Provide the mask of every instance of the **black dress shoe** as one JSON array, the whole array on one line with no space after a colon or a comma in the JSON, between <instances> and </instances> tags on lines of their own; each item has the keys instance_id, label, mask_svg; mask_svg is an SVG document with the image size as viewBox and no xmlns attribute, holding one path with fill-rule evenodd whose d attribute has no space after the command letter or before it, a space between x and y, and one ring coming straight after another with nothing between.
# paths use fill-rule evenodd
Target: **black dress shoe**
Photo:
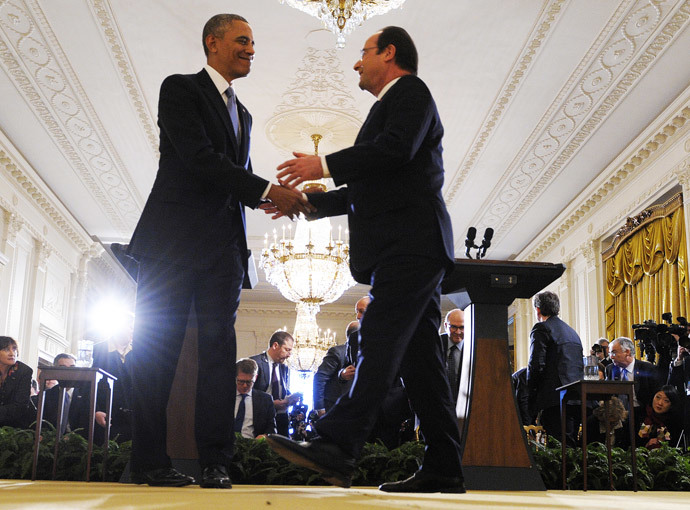
<instances>
[{"instance_id":1,"label":"black dress shoe","mask_svg":"<svg viewBox=\"0 0 690 510\"><path fill-rule=\"evenodd\" d=\"M193 477L186 475L173 468L161 468L143 472L133 472L130 477L132 482L138 484L147 484L151 486L181 487L195 483L195 481Z\"/></svg>"},{"instance_id":2,"label":"black dress shoe","mask_svg":"<svg viewBox=\"0 0 690 510\"><path fill-rule=\"evenodd\" d=\"M457 477L453 477L431 474L427 474L421 471L417 471L414 475L404 480L396 482L385 483L379 486L379 489L386 492L417 493L433 493L437 492L446 493L464 493L466 492L462 478Z\"/></svg>"},{"instance_id":3,"label":"black dress shoe","mask_svg":"<svg viewBox=\"0 0 690 510\"><path fill-rule=\"evenodd\" d=\"M204 468L202 474L201 480L199 484L201 488L211 488L230 489L232 486L226 467L222 465L212 465Z\"/></svg>"},{"instance_id":4,"label":"black dress shoe","mask_svg":"<svg viewBox=\"0 0 690 510\"><path fill-rule=\"evenodd\" d=\"M266 439L271 448L280 456L293 463L313 470L319 473L324 480L334 485L346 488L351 487L351 479L355 464L355 459L335 444L322 438L316 438L309 442L296 442L277 434L268 434Z\"/></svg>"}]
</instances>

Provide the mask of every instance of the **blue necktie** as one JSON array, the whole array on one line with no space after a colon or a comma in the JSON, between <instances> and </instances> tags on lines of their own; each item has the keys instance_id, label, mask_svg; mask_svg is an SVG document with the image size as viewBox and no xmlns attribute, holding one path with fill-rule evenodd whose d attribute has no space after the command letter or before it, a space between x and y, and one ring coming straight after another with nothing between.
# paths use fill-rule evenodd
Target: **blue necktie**
<instances>
[{"instance_id":1,"label":"blue necktie","mask_svg":"<svg viewBox=\"0 0 690 510\"><path fill-rule=\"evenodd\" d=\"M236 102L236 98L232 87L228 87L226 90L226 95L228 99L227 106L229 114L233 127L234 132L237 140L239 140L239 121Z\"/></svg>"},{"instance_id":2,"label":"blue necktie","mask_svg":"<svg viewBox=\"0 0 690 510\"><path fill-rule=\"evenodd\" d=\"M630 408L630 404L629 400L628 395L619 395L620 399L627 411L628 409L628 412ZM628 373L627 369L623 368L622 370L621 368L620 380L623 381L628 381Z\"/></svg>"},{"instance_id":3,"label":"blue necktie","mask_svg":"<svg viewBox=\"0 0 690 510\"><path fill-rule=\"evenodd\" d=\"M249 395L245 394L241 394L242 399L238 407L238 410L235 418L234 427L234 432L239 432L241 433L244 421L245 413L245 398Z\"/></svg>"}]
</instances>

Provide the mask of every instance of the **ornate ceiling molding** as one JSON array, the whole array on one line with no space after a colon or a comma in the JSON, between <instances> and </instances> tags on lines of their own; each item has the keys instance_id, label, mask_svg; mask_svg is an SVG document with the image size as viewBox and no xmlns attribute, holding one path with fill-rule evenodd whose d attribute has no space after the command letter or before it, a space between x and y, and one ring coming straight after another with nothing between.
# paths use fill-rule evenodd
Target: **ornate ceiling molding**
<instances>
[{"instance_id":1,"label":"ornate ceiling molding","mask_svg":"<svg viewBox=\"0 0 690 510\"><path fill-rule=\"evenodd\" d=\"M2 145L2 140L0 140L0 168L5 174L9 182L16 182L17 187L38 210L42 211L52 225L60 232L80 251L88 250L93 243L88 236L73 218L67 216L65 209L40 180L31 176L29 172L24 170L21 163L10 156L10 150ZM14 210L14 205L7 203L0 197L0 206L9 211ZM30 227L33 236L38 239L41 235L36 227Z\"/></svg>"},{"instance_id":2,"label":"ornate ceiling molding","mask_svg":"<svg viewBox=\"0 0 690 510\"><path fill-rule=\"evenodd\" d=\"M487 202L483 215L474 219L471 224L478 225L478 229L493 225L501 225L497 238L505 235L548 186L619 102L652 65L654 61L670 44L678 33L685 28L690 18L690 1L670 7L667 2L639 0L617 25L603 45L595 44L598 49L587 68L574 75L532 134Z\"/></svg>"},{"instance_id":3,"label":"ornate ceiling molding","mask_svg":"<svg viewBox=\"0 0 690 510\"><path fill-rule=\"evenodd\" d=\"M152 150L153 157L158 161L159 155L159 134L154 117L149 109L127 50L125 42L121 35L116 21L108 0L89 0L88 4L90 8L105 44L112 58L114 67L128 96L131 105L135 112L141 128Z\"/></svg>"},{"instance_id":4,"label":"ornate ceiling molding","mask_svg":"<svg viewBox=\"0 0 690 510\"><path fill-rule=\"evenodd\" d=\"M0 64L13 82L66 159L112 223L123 236L128 236L139 217L143 202L118 156L97 115L39 5L35 0L0 1Z\"/></svg>"},{"instance_id":5,"label":"ornate ceiling molding","mask_svg":"<svg viewBox=\"0 0 690 510\"><path fill-rule=\"evenodd\" d=\"M449 204L454 200L458 192L484 151L486 146L499 124L504 114L508 109L524 78L529 75L529 69L535 61L540 49L544 47L552 28L556 26L557 17L564 9L565 0L552 0L542 11L541 15L535 23L527 44L523 49L501 90L489 113L483 121L478 133L455 173L455 176L446 193L445 200Z\"/></svg>"},{"instance_id":6,"label":"ornate ceiling molding","mask_svg":"<svg viewBox=\"0 0 690 510\"><path fill-rule=\"evenodd\" d=\"M537 261L552 249L555 244L584 220L594 214L597 206L636 177L655 159L654 154L659 154L664 146L670 146L690 131L690 101L687 101L670 120L642 143L624 163L616 167L602 183L592 192L584 191L590 194L588 199L582 201L576 209L561 220L559 225L529 253L524 260ZM652 196L672 182L678 181L678 173L690 168L690 157L687 157L653 183L623 210L597 229L593 234L593 238L599 239L637 210Z\"/></svg>"}]
</instances>

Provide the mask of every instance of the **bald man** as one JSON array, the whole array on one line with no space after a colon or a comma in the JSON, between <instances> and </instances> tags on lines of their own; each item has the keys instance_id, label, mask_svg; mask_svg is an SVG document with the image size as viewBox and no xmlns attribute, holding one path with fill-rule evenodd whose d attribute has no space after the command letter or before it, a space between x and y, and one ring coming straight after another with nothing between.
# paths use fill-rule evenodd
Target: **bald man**
<instances>
[{"instance_id":1,"label":"bald man","mask_svg":"<svg viewBox=\"0 0 690 510\"><path fill-rule=\"evenodd\" d=\"M446 370L453 400L457 405L462 358L464 343L464 312L460 309L453 309L446 314L444 325L446 333L441 335L444 357L446 361Z\"/></svg>"}]
</instances>

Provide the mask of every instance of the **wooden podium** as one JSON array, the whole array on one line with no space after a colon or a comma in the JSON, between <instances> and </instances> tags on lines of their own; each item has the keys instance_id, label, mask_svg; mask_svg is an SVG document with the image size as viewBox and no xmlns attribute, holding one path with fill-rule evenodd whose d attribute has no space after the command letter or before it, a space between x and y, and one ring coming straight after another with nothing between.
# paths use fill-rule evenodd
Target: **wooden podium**
<instances>
[{"instance_id":1,"label":"wooden podium","mask_svg":"<svg viewBox=\"0 0 690 510\"><path fill-rule=\"evenodd\" d=\"M465 310L465 335L459 394L456 410L461 437L462 464L467 488L477 490L546 490L540 475L534 464L520 420L511 380L508 343L508 322L507 307L517 298L530 298L561 276L566 268L561 264L456 259L454 271L445 278L442 284L442 292L458 307Z\"/></svg>"}]
</instances>

